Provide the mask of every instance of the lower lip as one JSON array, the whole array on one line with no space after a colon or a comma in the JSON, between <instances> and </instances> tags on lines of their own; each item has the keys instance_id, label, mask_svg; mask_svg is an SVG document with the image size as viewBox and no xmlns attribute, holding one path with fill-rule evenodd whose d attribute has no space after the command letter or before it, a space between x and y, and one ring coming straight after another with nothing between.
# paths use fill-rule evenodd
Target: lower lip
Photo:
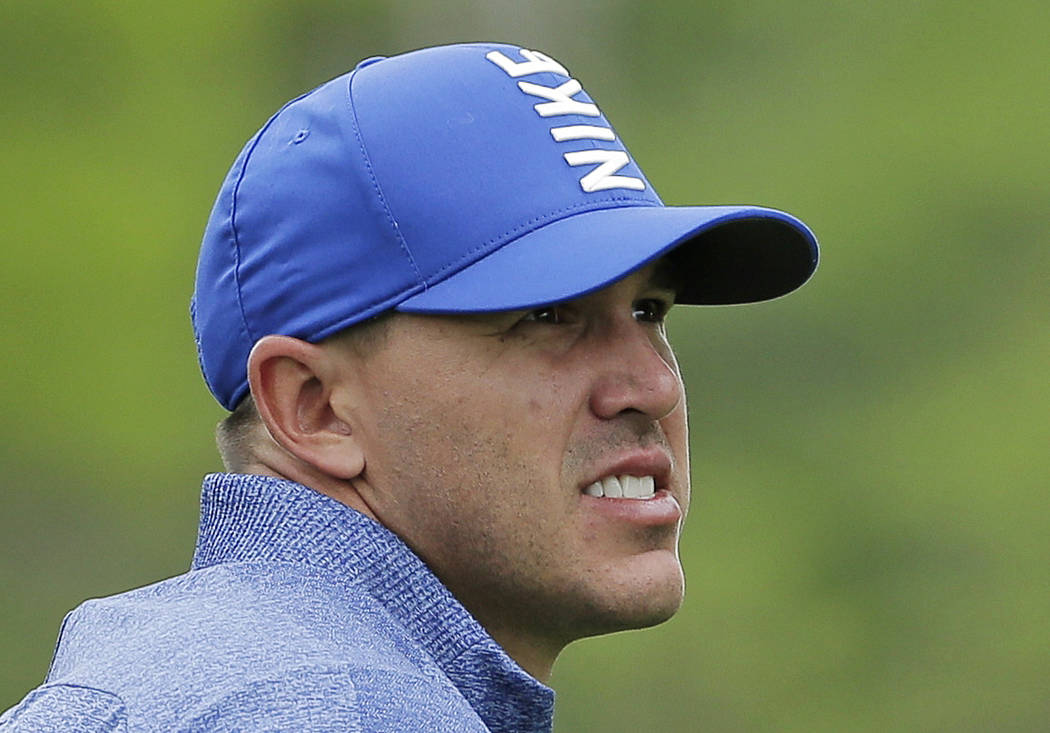
<instances>
[{"instance_id":1,"label":"lower lip","mask_svg":"<svg viewBox=\"0 0 1050 733\"><path fill-rule=\"evenodd\" d=\"M676 523L682 518L682 511L676 499L666 489L655 492L653 497L645 499L604 498L581 494L581 500L585 508L612 519L648 526L652 526Z\"/></svg>"}]
</instances>

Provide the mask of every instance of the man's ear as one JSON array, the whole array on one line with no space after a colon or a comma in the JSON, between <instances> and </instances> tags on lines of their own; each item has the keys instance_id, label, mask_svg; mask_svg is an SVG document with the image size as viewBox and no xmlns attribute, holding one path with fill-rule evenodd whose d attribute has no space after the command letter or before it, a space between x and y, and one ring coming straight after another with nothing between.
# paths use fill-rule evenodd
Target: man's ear
<instances>
[{"instance_id":1,"label":"man's ear","mask_svg":"<svg viewBox=\"0 0 1050 733\"><path fill-rule=\"evenodd\" d=\"M358 476L364 469L364 453L353 427L334 413L331 401L338 374L337 355L319 346L292 337L269 335L259 340L252 349L248 361L248 375L251 392L260 416L273 439L290 454L333 478L348 480Z\"/></svg>"}]
</instances>

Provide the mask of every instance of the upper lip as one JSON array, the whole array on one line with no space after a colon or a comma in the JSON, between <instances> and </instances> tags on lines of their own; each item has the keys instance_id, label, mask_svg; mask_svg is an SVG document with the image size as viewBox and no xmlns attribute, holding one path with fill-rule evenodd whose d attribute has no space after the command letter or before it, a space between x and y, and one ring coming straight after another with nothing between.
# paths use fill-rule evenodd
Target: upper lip
<instances>
[{"instance_id":1,"label":"upper lip","mask_svg":"<svg viewBox=\"0 0 1050 733\"><path fill-rule=\"evenodd\" d=\"M668 452L661 447L649 447L645 448L637 448L622 453L599 465L594 473L579 486L580 491L597 481L609 476L631 475L636 476L653 476L656 491L667 488L669 483L673 462Z\"/></svg>"}]
</instances>

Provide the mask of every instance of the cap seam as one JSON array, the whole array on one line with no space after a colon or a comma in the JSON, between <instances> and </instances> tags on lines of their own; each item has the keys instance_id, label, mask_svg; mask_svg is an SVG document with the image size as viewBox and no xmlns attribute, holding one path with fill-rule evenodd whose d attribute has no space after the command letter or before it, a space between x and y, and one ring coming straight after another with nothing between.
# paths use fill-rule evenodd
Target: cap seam
<instances>
[{"instance_id":1,"label":"cap seam","mask_svg":"<svg viewBox=\"0 0 1050 733\"><path fill-rule=\"evenodd\" d=\"M240 245L236 222L237 202L240 187L246 173L246 169L251 156L261 139L263 132L277 116L278 111L256 135L246 153L230 198L230 206L229 211L231 236L234 244L234 266L233 273L235 284L235 290L240 317L250 343L254 343L254 338L251 327L248 323L242 296L242 286L240 276Z\"/></svg>"},{"instance_id":2,"label":"cap seam","mask_svg":"<svg viewBox=\"0 0 1050 733\"><path fill-rule=\"evenodd\" d=\"M282 105L280 109L272 115L263 127L259 130L251 141L245 153L243 162L231 195L230 216L230 227L234 245L235 263L234 272L237 300L243 325L250 342L254 344L256 339L248 321L242 296L240 274L240 245L236 222L237 200L240 188L246 174L247 167L253 153L265 133L285 109L313 93L316 88L302 94Z\"/></svg>"},{"instance_id":3,"label":"cap seam","mask_svg":"<svg viewBox=\"0 0 1050 733\"><path fill-rule=\"evenodd\" d=\"M347 82L347 104L351 117L351 122L355 137L357 141L364 165L378 200L381 205L391 229L397 240L401 250L408 261L415 275L417 283L422 283L426 286L423 276L401 232L385 198L376 176L361 133L352 92L352 87L356 74L356 69Z\"/></svg>"}]
</instances>

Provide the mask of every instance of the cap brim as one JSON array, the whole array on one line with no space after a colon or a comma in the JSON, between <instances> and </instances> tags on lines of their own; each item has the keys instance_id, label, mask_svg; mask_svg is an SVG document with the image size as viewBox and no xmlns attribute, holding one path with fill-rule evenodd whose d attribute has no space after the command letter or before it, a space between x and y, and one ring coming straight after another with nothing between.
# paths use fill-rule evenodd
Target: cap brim
<instances>
[{"instance_id":1,"label":"cap brim","mask_svg":"<svg viewBox=\"0 0 1050 733\"><path fill-rule=\"evenodd\" d=\"M655 206L606 209L573 215L529 232L455 274L402 302L396 309L407 312L477 312L528 308L574 298L607 286L657 258L672 252L675 273L681 280L676 302L700 305L747 303L777 298L801 286L814 273L818 258L817 240L808 227L793 216L773 209L746 206L676 207Z\"/></svg>"}]
</instances>

